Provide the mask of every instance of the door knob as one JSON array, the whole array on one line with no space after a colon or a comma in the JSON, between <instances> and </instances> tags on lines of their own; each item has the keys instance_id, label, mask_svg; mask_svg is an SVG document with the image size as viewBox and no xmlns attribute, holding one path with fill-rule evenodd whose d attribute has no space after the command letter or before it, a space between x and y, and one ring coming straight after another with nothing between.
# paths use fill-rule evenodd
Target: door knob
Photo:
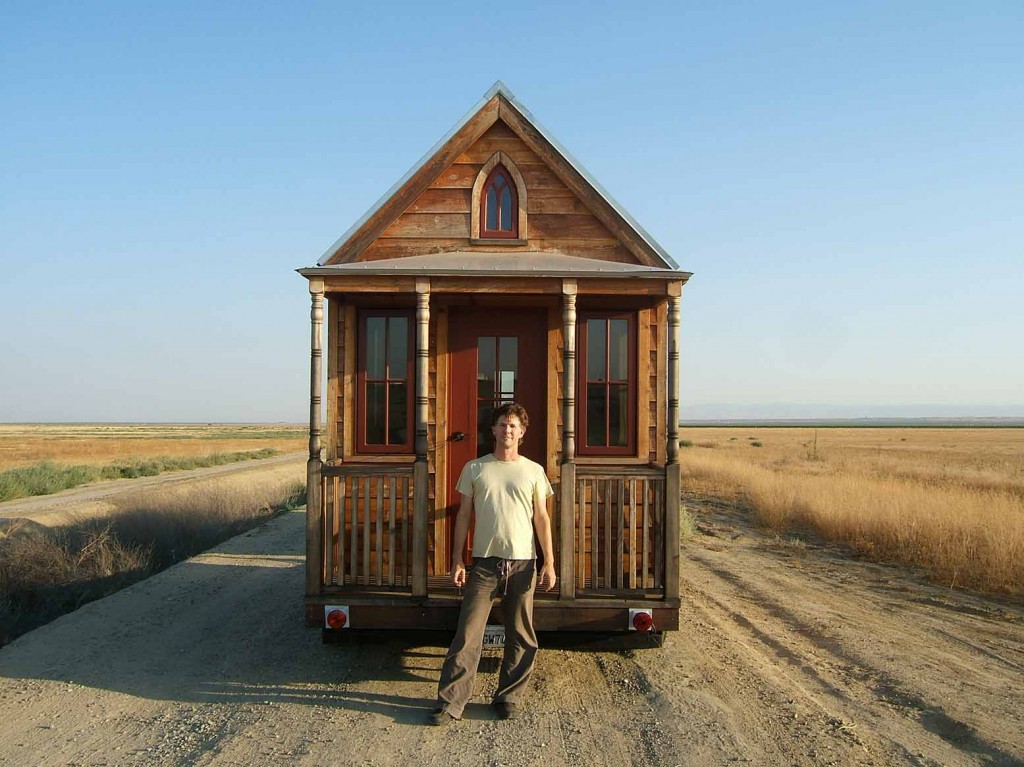
<instances>
[{"instance_id":1,"label":"door knob","mask_svg":"<svg viewBox=\"0 0 1024 767\"><path fill-rule=\"evenodd\" d=\"M467 435L462 432L455 432L450 435L449 440L451 442L457 442L461 441L465 439Z\"/></svg>"}]
</instances>

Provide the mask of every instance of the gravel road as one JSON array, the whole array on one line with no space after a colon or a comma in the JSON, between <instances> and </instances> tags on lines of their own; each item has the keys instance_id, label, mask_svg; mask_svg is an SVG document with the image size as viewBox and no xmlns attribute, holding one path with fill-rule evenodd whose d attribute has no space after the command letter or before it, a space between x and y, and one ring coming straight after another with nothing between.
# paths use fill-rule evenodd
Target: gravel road
<instances>
[{"instance_id":1,"label":"gravel road","mask_svg":"<svg viewBox=\"0 0 1024 767\"><path fill-rule=\"evenodd\" d=\"M37 523L49 526L63 525L88 516L101 516L109 513L116 507L115 500L120 497L142 493L152 489L173 487L186 483L194 483L198 480L214 480L227 477L243 478L258 472L263 478L270 469L277 469L283 476L293 474L304 482L306 453L293 453L269 458L231 463L210 467L169 472L147 477L101 481L51 494L0 502L0 518L25 518ZM301 469L301 474L295 473L294 469Z\"/></svg>"},{"instance_id":2,"label":"gravel road","mask_svg":"<svg viewBox=\"0 0 1024 767\"><path fill-rule=\"evenodd\" d=\"M0 765L41 765L575 765L1024 765L1024 621L1022 605L925 585L911 572L849 560L833 547L763 536L749 527L740 509L706 499L687 498L699 521L697 534L684 543L681 627L660 650L617 652L541 650L525 716L509 722L496 721L486 703L496 681L496 663L485 658L475 701L462 721L441 729L422 725L432 701L444 649L403 642L399 637L374 644L324 646L317 631L303 628L303 512L287 513L217 548L35 631L0 650Z\"/></svg>"}]
</instances>

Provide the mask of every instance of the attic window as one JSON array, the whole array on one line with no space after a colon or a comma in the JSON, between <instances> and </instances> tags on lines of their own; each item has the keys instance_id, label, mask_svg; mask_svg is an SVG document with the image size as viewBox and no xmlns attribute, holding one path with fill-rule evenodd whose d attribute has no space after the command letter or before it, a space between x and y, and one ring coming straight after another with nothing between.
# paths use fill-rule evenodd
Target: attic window
<instances>
[{"instance_id":1,"label":"attic window","mask_svg":"<svg viewBox=\"0 0 1024 767\"><path fill-rule=\"evenodd\" d=\"M498 164L491 172L484 185L480 200L480 238L518 238L518 204L516 187L505 167Z\"/></svg>"}]
</instances>

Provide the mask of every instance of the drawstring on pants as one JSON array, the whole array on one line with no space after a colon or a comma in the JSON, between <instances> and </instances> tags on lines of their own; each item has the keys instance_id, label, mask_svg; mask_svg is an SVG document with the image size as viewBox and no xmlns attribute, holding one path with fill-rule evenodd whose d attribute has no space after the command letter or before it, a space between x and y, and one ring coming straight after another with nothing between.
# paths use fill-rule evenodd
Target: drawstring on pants
<instances>
[{"instance_id":1,"label":"drawstring on pants","mask_svg":"<svg viewBox=\"0 0 1024 767\"><path fill-rule=\"evenodd\" d=\"M510 577L512 573L512 567L513 563L511 560L499 559L497 565L497 569L498 575L503 579L503 593L507 595L508 585Z\"/></svg>"}]
</instances>

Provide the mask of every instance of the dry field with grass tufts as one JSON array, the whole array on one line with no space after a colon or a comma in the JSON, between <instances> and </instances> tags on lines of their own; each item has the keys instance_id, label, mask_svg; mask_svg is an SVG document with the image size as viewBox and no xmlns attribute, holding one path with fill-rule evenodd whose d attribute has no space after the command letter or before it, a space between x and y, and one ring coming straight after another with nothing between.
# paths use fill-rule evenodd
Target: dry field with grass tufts
<instances>
[{"instance_id":1,"label":"dry field with grass tufts","mask_svg":"<svg viewBox=\"0 0 1024 767\"><path fill-rule=\"evenodd\" d=\"M0 471L28 466L47 460L62 463L101 465L125 458L148 458L160 456L191 457L271 448L286 453L302 450L308 437L304 427L286 424L0 424Z\"/></svg>"},{"instance_id":2,"label":"dry field with grass tufts","mask_svg":"<svg viewBox=\"0 0 1024 767\"><path fill-rule=\"evenodd\" d=\"M921 567L938 583L1024 596L1024 429L924 428L808 428L725 427L721 428L684 428L680 436L687 448L681 451L686 491L715 496L737 498L749 505L761 523L775 531L807 529L852 547L856 552L874 559Z\"/></svg>"}]
</instances>

